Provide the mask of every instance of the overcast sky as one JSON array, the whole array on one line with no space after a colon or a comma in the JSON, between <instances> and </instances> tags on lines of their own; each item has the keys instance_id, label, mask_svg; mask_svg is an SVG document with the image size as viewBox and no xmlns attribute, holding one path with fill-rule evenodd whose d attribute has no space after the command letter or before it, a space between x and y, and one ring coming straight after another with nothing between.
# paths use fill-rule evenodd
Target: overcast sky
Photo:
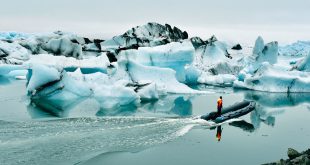
<instances>
[{"instance_id":1,"label":"overcast sky","mask_svg":"<svg viewBox=\"0 0 310 165\"><path fill-rule=\"evenodd\" d=\"M310 40L310 0L203 0L191 0L187 1L177 0L92 0L0 0L1 7L0 14L0 31L17 31L33 33L36 32L49 32L57 30L70 31L88 37L105 39L122 33L134 26L142 25L148 22L168 23L188 32L190 36L200 36L205 39L214 34L221 40L227 40L245 42L254 42L255 38L260 35L268 41L277 40L282 44L296 41L297 40Z\"/></svg>"}]
</instances>

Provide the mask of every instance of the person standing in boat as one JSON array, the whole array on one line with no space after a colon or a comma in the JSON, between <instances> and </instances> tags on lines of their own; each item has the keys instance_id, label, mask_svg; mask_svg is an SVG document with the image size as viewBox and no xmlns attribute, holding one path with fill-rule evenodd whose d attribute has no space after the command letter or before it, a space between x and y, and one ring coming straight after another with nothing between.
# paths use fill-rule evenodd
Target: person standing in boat
<instances>
[{"instance_id":1,"label":"person standing in boat","mask_svg":"<svg viewBox=\"0 0 310 165\"><path fill-rule=\"evenodd\" d=\"M219 117L221 114L223 102L222 100L222 96L220 96L220 97L217 101L217 111Z\"/></svg>"}]
</instances>

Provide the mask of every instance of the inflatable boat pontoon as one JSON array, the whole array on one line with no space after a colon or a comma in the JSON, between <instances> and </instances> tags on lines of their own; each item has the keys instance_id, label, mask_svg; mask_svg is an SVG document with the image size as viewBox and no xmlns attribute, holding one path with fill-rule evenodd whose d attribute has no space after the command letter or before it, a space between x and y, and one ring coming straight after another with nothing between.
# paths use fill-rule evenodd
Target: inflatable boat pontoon
<instances>
[{"instance_id":1,"label":"inflatable boat pontoon","mask_svg":"<svg viewBox=\"0 0 310 165\"><path fill-rule=\"evenodd\" d=\"M235 104L228 107L222 109L222 111L221 116L218 116L217 112L212 112L208 114L202 116L199 118L206 120L211 120L217 123L220 123L225 121L229 119L236 118L247 114L255 109L255 102L253 101L248 101L244 100L244 101L236 103Z\"/></svg>"}]
</instances>

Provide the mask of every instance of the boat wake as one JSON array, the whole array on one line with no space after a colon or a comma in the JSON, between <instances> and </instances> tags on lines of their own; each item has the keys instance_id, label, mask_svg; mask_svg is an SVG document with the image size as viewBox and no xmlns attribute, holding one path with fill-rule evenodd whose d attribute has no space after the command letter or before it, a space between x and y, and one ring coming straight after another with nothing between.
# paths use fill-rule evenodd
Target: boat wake
<instances>
[{"instance_id":1,"label":"boat wake","mask_svg":"<svg viewBox=\"0 0 310 165\"><path fill-rule=\"evenodd\" d=\"M0 164L73 164L90 158L103 153L124 151L133 152L137 152L153 146L171 141L189 132L194 126L198 125L215 126L210 122L197 120L192 118L164 118L142 117L105 117L101 118L73 118L44 121L12 122L1 121L0 130Z\"/></svg>"}]
</instances>

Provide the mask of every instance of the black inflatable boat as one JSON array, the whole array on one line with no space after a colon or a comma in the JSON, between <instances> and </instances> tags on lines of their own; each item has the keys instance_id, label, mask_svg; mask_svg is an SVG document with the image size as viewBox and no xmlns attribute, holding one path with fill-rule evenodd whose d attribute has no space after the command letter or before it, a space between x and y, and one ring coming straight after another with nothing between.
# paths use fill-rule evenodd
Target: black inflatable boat
<instances>
[{"instance_id":1,"label":"black inflatable boat","mask_svg":"<svg viewBox=\"0 0 310 165\"><path fill-rule=\"evenodd\" d=\"M247 114L255 109L255 102L253 101L248 101L244 100L244 101L236 103L235 104L228 107L222 109L222 111L221 116L218 116L217 112L212 112L208 114L202 116L199 118L206 120L211 120L217 123L220 123L225 121L229 119L236 118Z\"/></svg>"}]
</instances>

